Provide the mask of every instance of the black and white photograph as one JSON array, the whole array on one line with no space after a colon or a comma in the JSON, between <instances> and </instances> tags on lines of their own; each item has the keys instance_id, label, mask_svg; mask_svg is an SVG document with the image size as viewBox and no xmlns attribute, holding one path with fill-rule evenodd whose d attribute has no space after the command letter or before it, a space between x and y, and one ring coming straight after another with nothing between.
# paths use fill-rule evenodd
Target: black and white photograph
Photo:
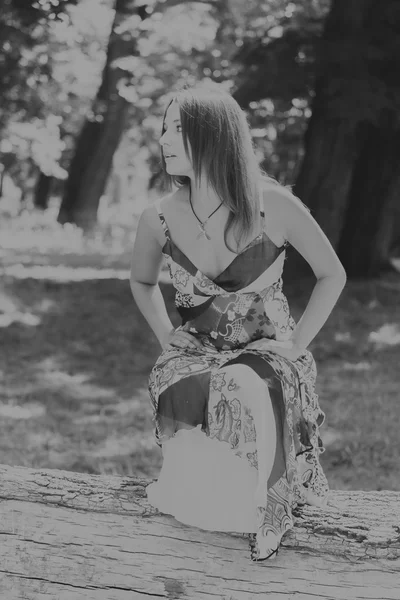
<instances>
[{"instance_id":1,"label":"black and white photograph","mask_svg":"<svg viewBox=\"0 0 400 600\"><path fill-rule=\"evenodd\" d=\"M400 105L400 0L0 0L0 600L149 600L400 600Z\"/></svg>"}]
</instances>

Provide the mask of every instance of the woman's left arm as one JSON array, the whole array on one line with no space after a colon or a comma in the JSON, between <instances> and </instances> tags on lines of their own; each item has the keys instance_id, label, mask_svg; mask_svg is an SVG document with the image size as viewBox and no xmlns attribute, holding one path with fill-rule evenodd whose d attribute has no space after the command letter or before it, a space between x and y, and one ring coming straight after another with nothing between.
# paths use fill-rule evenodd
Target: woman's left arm
<instances>
[{"instance_id":1,"label":"woman's left arm","mask_svg":"<svg viewBox=\"0 0 400 600\"><path fill-rule=\"evenodd\" d=\"M305 349L318 333L328 318L340 295L346 283L346 273L330 242L316 221L311 215L307 207L287 189L273 191L268 190L268 203L273 203L274 212L277 216L277 221L286 239L304 258L308 262L316 277L317 281L313 290L306 308L291 337L294 345L301 349Z\"/></svg>"},{"instance_id":2,"label":"woman's left arm","mask_svg":"<svg viewBox=\"0 0 400 600\"><path fill-rule=\"evenodd\" d=\"M268 340L262 340L265 350L270 349L293 360L301 355L320 330L328 318L346 283L346 273L333 248L328 239L305 205L287 189L273 186L264 192L266 214L273 215L274 226L303 257L309 264L316 276L317 280L304 313L296 326L288 343L283 342L281 347ZM257 341L252 344L257 348Z\"/></svg>"}]
</instances>

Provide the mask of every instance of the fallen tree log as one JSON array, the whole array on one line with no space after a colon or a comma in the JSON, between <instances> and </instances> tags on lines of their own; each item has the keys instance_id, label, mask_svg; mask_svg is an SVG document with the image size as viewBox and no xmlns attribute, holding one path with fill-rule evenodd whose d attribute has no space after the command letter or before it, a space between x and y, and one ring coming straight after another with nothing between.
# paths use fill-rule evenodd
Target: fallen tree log
<instances>
[{"instance_id":1,"label":"fallen tree log","mask_svg":"<svg viewBox=\"0 0 400 600\"><path fill-rule=\"evenodd\" d=\"M332 491L332 497L343 508L323 510L307 506L295 511L295 528L284 536L278 557L273 561L254 563L250 560L247 537L237 533L210 532L181 524L169 515L163 515L148 505L145 488L152 481L139 478L84 474L58 470L48 470L0 465L1 486L0 493L0 599L53 600L135 600L141 598L244 600L269 596L269 600L351 600L355 599L396 600L400 599L400 492Z\"/></svg>"}]
</instances>

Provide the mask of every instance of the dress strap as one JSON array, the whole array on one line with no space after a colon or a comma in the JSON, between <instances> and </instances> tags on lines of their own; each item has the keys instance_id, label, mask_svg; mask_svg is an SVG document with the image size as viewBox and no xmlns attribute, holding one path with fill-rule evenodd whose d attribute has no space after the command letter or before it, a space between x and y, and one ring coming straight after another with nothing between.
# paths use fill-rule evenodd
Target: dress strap
<instances>
[{"instance_id":1,"label":"dress strap","mask_svg":"<svg viewBox=\"0 0 400 600\"><path fill-rule=\"evenodd\" d=\"M167 240L170 240L170 233L163 213L161 209L161 198L157 198L154 203L156 207L162 226Z\"/></svg>"},{"instance_id":2,"label":"dress strap","mask_svg":"<svg viewBox=\"0 0 400 600\"><path fill-rule=\"evenodd\" d=\"M261 183L259 186L259 195L260 209L260 213L262 220L262 231L266 230L265 229L265 214L264 207L263 192L263 188ZM284 248L288 247L289 243L286 239L280 248Z\"/></svg>"}]
</instances>

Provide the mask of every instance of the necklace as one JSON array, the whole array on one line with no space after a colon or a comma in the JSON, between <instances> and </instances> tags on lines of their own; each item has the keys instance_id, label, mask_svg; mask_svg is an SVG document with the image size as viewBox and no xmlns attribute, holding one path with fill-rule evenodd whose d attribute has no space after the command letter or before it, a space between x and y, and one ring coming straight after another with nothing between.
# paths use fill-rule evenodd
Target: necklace
<instances>
[{"instance_id":1,"label":"necklace","mask_svg":"<svg viewBox=\"0 0 400 600\"><path fill-rule=\"evenodd\" d=\"M221 207L222 203L222 201L220 204L203 222L199 219L194 210L191 199L191 188L189 185L189 200L192 211L194 215L198 221L198 226L200 230L200 233L198 234L196 239L198 239L202 236L205 236L209 241L211 238L207 233L205 230L205 226L208 221L213 214Z\"/></svg>"}]
</instances>

